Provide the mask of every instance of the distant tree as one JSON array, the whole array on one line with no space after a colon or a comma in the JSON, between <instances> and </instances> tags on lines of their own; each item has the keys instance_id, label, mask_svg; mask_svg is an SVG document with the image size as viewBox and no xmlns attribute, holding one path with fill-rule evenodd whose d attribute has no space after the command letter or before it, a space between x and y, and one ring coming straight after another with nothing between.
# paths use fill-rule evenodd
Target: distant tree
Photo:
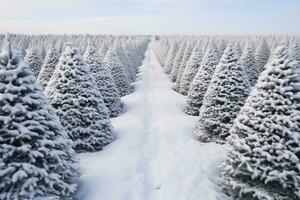
<instances>
[{"instance_id":1,"label":"distant tree","mask_svg":"<svg viewBox=\"0 0 300 200\"><path fill-rule=\"evenodd\" d=\"M300 62L300 46L299 42L294 42L291 46L289 52L289 53L292 58L293 59L294 59Z\"/></svg>"},{"instance_id":2,"label":"distant tree","mask_svg":"<svg viewBox=\"0 0 300 200\"><path fill-rule=\"evenodd\" d=\"M103 101L103 98L96 86L96 84L89 73L91 68L84 62L79 49L75 48L67 47L60 60L45 90L45 92L50 102L54 108L56 108L58 116L60 117L62 124L68 132L69 136L73 141L76 152L83 152L101 150L103 146L111 143L114 138L112 132L112 128L107 109Z\"/></svg>"},{"instance_id":3,"label":"distant tree","mask_svg":"<svg viewBox=\"0 0 300 200\"><path fill-rule=\"evenodd\" d=\"M28 49L27 48L27 52L25 58L25 62L30 68L33 72L36 78L38 76L41 69L43 63L41 58L39 54L39 52L36 48L32 47Z\"/></svg>"},{"instance_id":4,"label":"distant tree","mask_svg":"<svg viewBox=\"0 0 300 200\"><path fill-rule=\"evenodd\" d=\"M170 74L172 70L175 58L178 51L178 47L179 49L177 42L174 42L170 49L169 53L167 57L165 65L164 70L166 74Z\"/></svg>"},{"instance_id":5,"label":"distant tree","mask_svg":"<svg viewBox=\"0 0 300 200\"><path fill-rule=\"evenodd\" d=\"M256 63L257 67L259 70L259 72L262 72L264 69L264 67L267 63L269 59L270 55L270 50L267 43L265 39L262 39L256 51L255 56Z\"/></svg>"},{"instance_id":6,"label":"distant tree","mask_svg":"<svg viewBox=\"0 0 300 200\"><path fill-rule=\"evenodd\" d=\"M177 78L178 72L180 68L181 63L185 52L186 46L186 42L182 42L178 51L175 57L172 69L170 76L170 80L173 82L175 82Z\"/></svg>"},{"instance_id":7,"label":"distant tree","mask_svg":"<svg viewBox=\"0 0 300 200\"><path fill-rule=\"evenodd\" d=\"M71 198L77 187L76 183L79 178L78 170L75 166L75 153L72 148L72 144L62 126L54 110L49 104L42 91L36 83L36 79L33 74L16 52L12 51L8 42L0 55L0 86L0 95L1 93L0 106L1 107L0 116L0 199L15 199L15 200L40 198L41 199L67 199Z\"/></svg>"},{"instance_id":8,"label":"distant tree","mask_svg":"<svg viewBox=\"0 0 300 200\"><path fill-rule=\"evenodd\" d=\"M242 64L244 67L245 72L248 77L249 81L252 87L253 86L254 86L258 77L260 73L260 70L256 64L254 53L254 49L252 45L248 44L247 44L243 52L241 59Z\"/></svg>"},{"instance_id":9,"label":"distant tree","mask_svg":"<svg viewBox=\"0 0 300 200\"><path fill-rule=\"evenodd\" d=\"M300 156L299 152L300 146L299 122L300 110L300 86L300 64L293 58L289 57L285 47L279 47L275 53L273 60L267 65L265 70L258 79L258 81L237 118L230 132L230 143L232 147L226 160L223 165L223 171L222 175L224 186L224 191L232 196L233 199L242 200L246 199L265 200L296 200L300 199L300 181L299 164Z\"/></svg>"},{"instance_id":10,"label":"distant tree","mask_svg":"<svg viewBox=\"0 0 300 200\"><path fill-rule=\"evenodd\" d=\"M182 74L183 74L186 67L188 61L193 51L193 45L189 43L190 44L187 44L183 58L179 68L176 81L175 90L179 91L180 84L182 76Z\"/></svg>"},{"instance_id":11,"label":"distant tree","mask_svg":"<svg viewBox=\"0 0 300 200\"><path fill-rule=\"evenodd\" d=\"M250 90L250 85L242 66L231 45L229 45L225 51L215 71L203 100L203 103L200 109L199 116L199 121L196 126L195 135L203 142L215 141L218 142L223 142L228 135L229 130L240 109L244 104Z\"/></svg>"},{"instance_id":12,"label":"distant tree","mask_svg":"<svg viewBox=\"0 0 300 200\"><path fill-rule=\"evenodd\" d=\"M91 43L87 48L85 54L84 53L84 58L86 62L90 67L90 72L93 77L94 77L97 87L99 90L103 98L103 100L105 104L108 109L110 117L114 117L118 116L121 112L121 101L120 97L119 92L115 84L111 74L108 68L101 61L100 57L97 53L95 46L94 47Z\"/></svg>"},{"instance_id":13,"label":"distant tree","mask_svg":"<svg viewBox=\"0 0 300 200\"><path fill-rule=\"evenodd\" d=\"M44 90L46 86L47 86L48 82L53 74L54 71L56 66L57 65L59 60L59 56L60 56L57 50L53 47L49 49L46 55L44 63L42 66L41 70L38 76L38 83Z\"/></svg>"},{"instance_id":14,"label":"distant tree","mask_svg":"<svg viewBox=\"0 0 300 200\"><path fill-rule=\"evenodd\" d=\"M216 67L218 63L219 62L215 45L210 45L203 58L199 68L192 82L189 90L188 91L186 103L184 110L185 113L191 115L199 115L199 110L202 105L203 98L209 85L214 72Z\"/></svg>"},{"instance_id":15,"label":"distant tree","mask_svg":"<svg viewBox=\"0 0 300 200\"><path fill-rule=\"evenodd\" d=\"M187 95L188 92L191 84L201 64L202 58L203 56L202 47L201 45L197 45L194 49L188 61L185 69L182 76L180 84L179 92L184 95Z\"/></svg>"},{"instance_id":16,"label":"distant tree","mask_svg":"<svg viewBox=\"0 0 300 200\"><path fill-rule=\"evenodd\" d=\"M112 49L108 51L104 60L104 64L111 70L111 73L118 90L120 95L123 96L124 96L130 93L130 83L122 63L119 59L117 55L113 49Z\"/></svg>"}]
</instances>

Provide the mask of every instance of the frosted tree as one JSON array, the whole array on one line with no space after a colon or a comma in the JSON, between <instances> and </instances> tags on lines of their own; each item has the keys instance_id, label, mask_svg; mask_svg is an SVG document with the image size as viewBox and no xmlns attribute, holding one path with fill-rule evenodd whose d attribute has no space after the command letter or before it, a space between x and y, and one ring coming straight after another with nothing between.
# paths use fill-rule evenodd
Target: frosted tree
<instances>
[{"instance_id":1,"label":"frosted tree","mask_svg":"<svg viewBox=\"0 0 300 200\"><path fill-rule=\"evenodd\" d=\"M254 54L254 49L252 45L248 44L247 44L243 52L241 59L242 64L244 67L245 72L248 77L248 79L252 87L255 84L258 77L260 73L260 69L257 67Z\"/></svg>"},{"instance_id":2,"label":"frosted tree","mask_svg":"<svg viewBox=\"0 0 300 200\"><path fill-rule=\"evenodd\" d=\"M27 50L26 54L25 59L24 58L26 64L29 65L30 68L33 72L36 78L38 76L40 71L43 64L43 62L40 56L39 52L36 48L32 47L28 49Z\"/></svg>"},{"instance_id":3,"label":"frosted tree","mask_svg":"<svg viewBox=\"0 0 300 200\"><path fill-rule=\"evenodd\" d=\"M199 115L199 110L202 105L203 98L205 94L210 82L216 67L218 63L218 58L216 48L214 45L211 45L206 52L203 58L199 68L192 82L189 90L187 96L186 104L184 110L185 113L191 115Z\"/></svg>"},{"instance_id":4,"label":"frosted tree","mask_svg":"<svg viewBox=\"0 0 300 200\"><path fill-rule=\"evenodd\" d=\"M241 58L242 54L242 50L240 45L239 42L236 42L235 47L234 45L234 49L236 53L236 55L239 57L237 58Z\"/></svg>"},{"instance_id":5,"label":"frosted tree","mask_svg":"<svg viewBox=\"0 0 300 200\"><path fill-rule=\"evenodd\" d=\"M178 51L178 47L179 49L177 42L174 42L174 43L171 47L168 55L166 61L165 65L164 70L166 74L170 74L172 70L175 58Z\"/></svg>"},{"instance_id":6,"label":"frosted tree","mask_svg":"<svg viewBox=\"0 0 300 200\"><path fill-rule=\"evenodd\" d=\"M187 63L185 70L184 70L180 84L179 92L184 95L187 95L188 92L191 84L201 64L202 59L203 55L201 45L199 45L195 47Z\"/></svg>"},{"instance_id":7,"label":"frosted tree","mask_svg":"<svg viewBox=\"0 0 300 200\"><path fill-rule=\"evenodd\" d=\"M106 55L105 60L104 58L104 63L111 71L112 76L116 85L120 95L123 96L129 94L130 90L130 83L129 81L122 63L119 59L115 52L113 50L109 50Z\"/></svg>"},{"instance_id":8,"label":"frosted tree","mask_svg":"<svg viewBox=\"0 0 300 200\"><path fill-rule=\"evenodd\" d=\"M228 156L223 165L223 171L222 175L224 186L224 191L235 199L242 200L246 199L267 200L296 200L300 199L300 179L299 166L300 156L299 152L300 146L299 122L300 110L300 86L300 64L293 59L290 59L285 47L279 47L276 51L275 55L259 78L258 81L237 118L230 132L230 142L232 146Z\"/></svg>"},{"instance_id":9,"label":"frosted tree","mask_svg":"<svg viewBox=\"0 0 300 200\"><path fill-rule=\"evenodd\" d=\"M183 58L186 46L186 43L184 42L182 42L178 51L175 57L172 69L170 76L170 80L173 82L175 82L177 78L178 72L180 68L181 63Z\"/></svg>"},{"instance_id":10,"label":"frosted tree","mask_svg":"<svg viewBox=\"0 0 300 200\"><path fill-rule=\"evenodd\" d=\"M300 47L299 42L294 42L290 47L289 52L290 56L294 59L300 62Z\"/></svg>"},{"instance_id":11,"label":"frosted tree","mask_svg":"<svg viewBox=\"0 0 300 200\"><path fill-rule=\"evenodd\" d=\"M54 71L56 66L57 65L59 60L59 56L60 56L56 48L53 47L49 49L46 55L44 63L38 76L38 83L44 90L48 83L48 82L53 74Z\"/></svg>"},{"instance_id":12,"label":"frosted tree","mask_svg":"<svg viewBox=\"0 0 300 200\"><path fill-rule=\"evenodd\" d=\"M68 132L69 136L73 141L76 152L83 152L101 150L103 146L109 144L114 138L112 132L112 128L107 109L103 101L103 98L96 86L96 84L89 73L91 68L84 62L79 49L75 48L67 47L61 58L45 90L45 92L53 107L56 108L58 116L60 117L62 124Z\"/></svg>"},{"instance_id":13,"label":"frosted tree","mask_svg":"<svg viewBox=\"0 0 300 200\"><path fill-rule=\"evenodd\" d=\"M229 45L225 51L215 71L203 100L203 103L199 112L199 119L194 132L201 142L207 142L212 141L221 142L228 136L229 130L240 109L244 104L250 90L250 85L242 66L231 45Z\"/></svg>"},{"instance_id":14,"label":"frosted tree","mask_svg":"<svg viewBox=\"0 0 300 200\"><path fill-rule=\"evenodd\" d=\"M270 50L267 43L265 39L263 39L260 43L258 47L257 48L255 55L256 64L258 69L259 69L259 72L262 72L264 69L264 67L267 63L269 59L270 55Z\"/></svg>"},{"instance_id":15,"label":"frosted tree","mask_svg":"<svg viewBox=\"0 0 300 200\"><path fill-rule=\"evenodd\" d=\"M182 74L183 74L186 67L188 61L193 51L193 45L189 44L187 44L186 48L181 64L180 63L180 68L179 68L177 77L176 81L175 90L179 91L180 84L182 76Z\"/></svg>"},{"instance_id":16,"label":"frosted tree","mask_svg":"<svg viewBox=\"0 0 300 200\"><path fill-rule=\"evenodd\" d=\"M36 79L30 69L16 53L10 49L10 45L8 42L0 57L0 86L0 92L1 96L0 103L1 108L0 115L0 199L12 199L17 200L41 198L42 199L68 199L72 197L76 189L79 176L74 157L75 155L71 142L61 125L59 119L40 88L36 83Z\"/></svg>"},{"instance_id":17,"label":"frosted tree","mask_svg":"<svg viewBox=\"0 0 300 200\"><path fill-rule=\"evenodd\" d=\"M101 61L100 57L97 52L95 47L91 44L87 47L86 51L84 55L84 59L86 62L90 67L90 74L94 77L97 87L99 90L103 98L103 100L108 110L110 117L114 117L118 116L121 112L121 101L119 93L111 74L108 68Z\"/></svg>"}]
</instances>

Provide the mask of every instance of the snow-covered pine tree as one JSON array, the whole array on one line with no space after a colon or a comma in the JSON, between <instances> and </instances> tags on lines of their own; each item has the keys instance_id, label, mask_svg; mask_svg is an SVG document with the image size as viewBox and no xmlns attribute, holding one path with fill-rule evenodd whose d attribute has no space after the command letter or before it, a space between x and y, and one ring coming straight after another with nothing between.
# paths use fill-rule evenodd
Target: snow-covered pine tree
<instances>
[{"instance_id":1,"label":"snow-covered pine tree","mask_svg":"<svg viewBox=\"0 0 300 200\"><path fill-rule=\"evenodd\" d=\"M269 59L270 55L270 50L267 43L265 39L262 39L255 53L255 56L256 64L259 70L259 72L262 72L264 69L264 67L267 63Z\"/></svg>"},{"instance_id":2,"label":"snow-covered pine tree","mask_svg":"<svg viewBox=\"0 0 300 200\"><path fill-rule=\"evenodd\" d=\"M175 41L172 46L171 45L170 51L165 64L164 70L166 74L170 74L172 70L175 58L178 51L178 43Z\"/></svg>"},{"instance_id":3,"label":"snow-covered pine tree","mask_svg":"<svg viewBox=\"0 0 300 200\"><path fill-rule=\"evenodd\" d=\"M110 49L107 53L104 60L104 64L111 70L111 73L118 90L120 95L123 96L129 94L130 90L130 83L126 75L125 70L123 67L122 63L119 59L115 52L114 53L113 49Z\"/></svg>"},{"instance_id":4,"label":"snow-covered pine tree","mask_svg":"<svg viewBox=\"0 0 300 200\"><path fill-rule=\"evenodd\" d=\"M291 44L289 51L289 53L292 58L293 59L294 59L300 62L300 46L299 42L295 42Z\"/></svg>"},{"instance_id":5,"label":"snow-covered pine tree","mask_svg":"<svg viewBox=\"0 0 300 200\"><path fill-rule=\"evenodd\" d=\"M185 69L188 61L193 51L193 46L190 42L189 44L187 44L186 48L182 61L180 65L180 67L178 71L176 82L175 88L173 88L177 91L179 91L181 79Z\"/></svg>"},{"instance_id":6,"label":"snow-covered pine tree","mask_svg":"<svg viewBox=\"0 0 300 200\"><path fill-rule=\"evenodd\" d=\"M38 83L44 90L48 83L48 82L53 74L54 71L56 66L57 65L59 60L59 56L60 56L56 48L52 47L48 50L48 51L45 58L44 63L38 76L38 80L37 78Z\"/></svg>"},{"instance_id":7,"label":"snow-covered pine tree","mask_svg":"<svg viewBox=\"0 0 300 200\"><path fill-rule=\"evenodd\" d=\"M254 86L258 77L260 73L260 69L257 67L254 54L254 47L248 43L245 47L245 48L241 57L241 62L244 68L244 70L246 74L248 77L249 83L250 81L251 86Z\"/></svg>"},{"instance_id":8,"label":"snow-covered pine tree","mask_svg":"<svg viewBox=\"0 0 300 200\"><path fill-rule=\"evenodd\" d=\"M46 95L49 99L53 107L56 108L58 116L60 117L62 124L68 132L69 136L73 141L75 149L78 152L96 151L102 149L102 147L112 142L114 138L112 132L112 128L107 109L103 101L103 98L98 89L91 75L89 74L90 70L89 66L84 62L79 49L71 47L66 47L65 51L62 55L52 77L51 78L45 90Z\"/></svg>"},{"instance_id":9,"label":"snow-covered pine tree","mask_svg":"<svg viewBox=\"0 0 300 200\"><path fill-rule=\"evenodd\" d=\"M299 166L300 156L299 152L300 146L300 136L299 132L300 124L299 120L300 112L299 108L300 106L300 64L293 58L289 57L285 47L279 47L276 51L275 55L259 78L257 83L235 121L230 133L230 143L232 147L223 165L223 171L222 176L225 192L231 195L233 199L242 200L246 199L265 200L300 200L300 179Z\"/></svg>"},{"instance_id":10,"label":"snow-covered pine tree","mask_svg":"<svg viewBox=\"0 0 300 200\"><path fill-rule=\"evenodd\" d=\"M177 78L178 72L183 58L186 47L186 43L184 40L181 44L179 49L175 57L172 69L170 76L170 80L173 82L175 82Z\"/></svg>"},{"instance_id":11,"label":"snow-covered pine tree","mask_svg":"<svg viewBox=\"0 0 300 200\"><path fill-rule=\"evenodd\" d=\"M105 104L108 109L110 117L114 117L118 116L121 112L121 99L119 93L119 92L115 84L111 74L108 68L101 61L100 57L97 52L96 47L91 44L89 44L84 55L84 59L86 63L90 66L90 73L94 78L98 88L103 98L103 100Z\"/></svg>"},{"instance_id":12,"label":"snow-covered pine tree","mask_svg":"<svg viewBox=\"0 0 300 200\"><path fill-rule=\"evenodd\" d=\"M66 133L60 123L55 111L48 102L42 91L36 82L36 79L30 69L18 55L10 49L10 43L5 43L7 45L0 56L0 96L1 94L0 105L1 108L0 115L0 199L9 199L19 200L39 198L44 199L67 199L71 198L76 190L79 175L74 157L75 153L72 148L72 144Z\"/></svg>"},{"instance_id":13,"label":"snow-covered pine tree","mask_svg":"<svg viewBox=\"0 0 300 200\"><path fill-rule=\"evenodd\" d=\"M201 64L202 58L203 57L202 46L198 44L194 49L187 63L185 70L184 70L180 84L179 92L184 95L187 95L188 92L191 84Z\"/></svg>"},{"instance_id":14,"label":"snow-covered pine tree","mask_svg":"<svg viewBox=\"0 0 300 200\"><path fill-rule=\"evenodd\" d=\"M203 58L195 76L191 83L190 88L188 92L186 103L184 110L185 113L191 115L199 115L199 110L202 105L203 98L205 94L210 82L216 67L219 61L215 45L210 45L207 50Z\"/></svg>"},{"instance_id":15,"label":"snow-covered pine tree","mask_svg":"<svg viewBox=\"0 0 300 200\"><path fill-rule=\"evenodd\" d=\"M234 49L236 52L236 54L238 57L240 59L242 55L242 50L240 45L239 42L236 42L234 48Z\"/></svg>"},{"instance_id":16,"label":"snow-covered pine tree","mask_svg":"<svg viewBox=\"0 0 300 200\"><path fill-rule=\"evenodd\" d=\"M250 90L250 84L242 66L232 46L230 44L224 52L219 64L217 66L203 100L203 104L200 109L199 114L199 120L194 131L195 136L199 138L200 141L205 142L213 141L222 142L228 135L231 127L240 109L244 104Z\"/></svg>"},{"instance_id":17,"label":"snow-covered pine tree","mask_svg":"<svg viewBox=\"0 0 300 200\"><path fill-rule=\"evenodd\" d=\"M26 55L24 60L25 62L30 68L33 72L36 78L37 77L38 77L40 71L43 64L43 63L38 50L34 47L30 47L32 48L27 49Z\"/></svg>"}]
</instances>

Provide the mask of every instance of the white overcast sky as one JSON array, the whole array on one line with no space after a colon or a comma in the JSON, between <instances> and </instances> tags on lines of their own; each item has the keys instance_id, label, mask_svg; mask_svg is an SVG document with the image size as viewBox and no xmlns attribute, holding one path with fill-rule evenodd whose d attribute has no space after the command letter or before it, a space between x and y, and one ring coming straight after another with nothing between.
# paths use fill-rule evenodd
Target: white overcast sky
<instances>
[{"instance_id":1,"label":"white overcast sky","mask_svg":"<svg viewBox=\"0 0 300 200\"><path fill-rule=\"evenodd\" d=\"M300 34L300 0L0 0L0 32L35 33L84 33L105 34L109 33L114 34Z\"/></svg>"}]
</instances>

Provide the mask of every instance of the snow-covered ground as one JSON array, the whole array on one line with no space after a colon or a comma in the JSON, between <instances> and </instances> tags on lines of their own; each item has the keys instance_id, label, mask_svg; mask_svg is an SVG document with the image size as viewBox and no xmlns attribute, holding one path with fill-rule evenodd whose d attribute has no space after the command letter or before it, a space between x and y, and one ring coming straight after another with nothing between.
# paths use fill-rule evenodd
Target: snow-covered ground
<instances>
[{"instance_id":1,"label":"snow-covered ground","mask_svg":"<svg viewBox=\"0 0 300 200\"><path fill-rule=\"evenodd\" d=\"M198 117L188 116L181 111L186 98L171 89L173 85L163 72L150 46L146 52L145 59L140 69L139 79L135 82L135 92L122 99L124 103L124 113L119 117L113 119L113 124L117 137L115 141L100 152L83 154L79 155L83 175L79 194L79 198L86 200L198 200L223 200L215 184L219 173L218 167L226 152L225 146L214 144L201 144L193 138L191 132Z\"/></svg>"}]
</instances>

